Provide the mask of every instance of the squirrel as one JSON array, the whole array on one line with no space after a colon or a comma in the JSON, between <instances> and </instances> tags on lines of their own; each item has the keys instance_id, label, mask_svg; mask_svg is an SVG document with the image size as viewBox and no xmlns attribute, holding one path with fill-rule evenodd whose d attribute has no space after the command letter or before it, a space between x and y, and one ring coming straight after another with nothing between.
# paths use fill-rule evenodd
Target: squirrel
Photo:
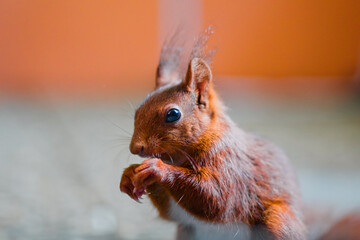
<instances>
[{"instance_id":1,"label":"squirrel","mask_svg":"<svg viewBox=\"0 0 360 240\"><path fill-rule=\"evenodd\" d=\"M178 215L201 222L220 225L229 225L243 224L248 226L251 232L257 232L270 239L305 239L306 232L301 213L301 199L298 185L294 172L285 155L278 147L263 139L237 127L225 112L222 102L217 95L213 85L213 76L208 55L204 54L204 46L209 36L207 36L196 43L190 58L185 76L181 78L177 68L179 61L176 56L178 50L173 46L164 45L160 57L160 61L157 71L154 91L149 94L135 112L134 130L130 145L130 153L149 158L140 164L133 164L124 170L120 184L120 190L138 202L142 195L147 194L159 212L160 217L178 222L178 239L190 239L191 233L196 231L192 220L180 219ZM180 209L186 213L176 214L174 209Z\"/></svg>"},{"instance_id":2,"label":"squirrel","mask_svg":"<svg viewBox=\"0 0 360 240\"><path fill-rule=\"evenodd\" d=\"M187 65L186 74L181 75L179 68L179 49L170 44L163 47L157 71L154 91L150 93L136 110L133 134L129 148L131 153L148 158L140 164L133 164L124 170L119 189L137 201L146 194L157 209L161 218L178 222L177 239L193 239L197 230L197 225L224 226L229 230L233 226L245 226L251 239L306 239L306 230L302 214L302 203L298 184L295 173L282 150L270 142L239 128L229 117L213 86L213 76L210 63L212 53L207 54L204 50L208 36L200 37L194 48ZM237 231L229 238L234 239L239 231L237 227Z\"/></svg>"}]
</instances>

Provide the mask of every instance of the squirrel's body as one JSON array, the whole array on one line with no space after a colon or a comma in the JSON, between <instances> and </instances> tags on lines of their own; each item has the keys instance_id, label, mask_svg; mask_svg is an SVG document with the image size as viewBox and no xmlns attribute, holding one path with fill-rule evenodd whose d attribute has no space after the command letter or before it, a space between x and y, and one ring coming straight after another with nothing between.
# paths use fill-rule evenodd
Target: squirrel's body
<instances>
[{"instance_id":1,"label":"squirrel's body","mask_svg":"<svg viewBox=\"0 0 360 240\"><path fill-rule=\"evenodd\" d=\"M305 239L305 230L300 211L300 199L297 182L292 169L282 151L270 143L237 127L225 113L212 85L212 73L206 61L201 58L194 57L190 61L186 76L182 79L173 70L172 65L166 69L166 62L160 61L157 75L156 88L145 100L136 111L134 132L130 146L131 153L146 157L153 157L140 164L135 164L125 169L121 182L120 189L136 200L147 191L162 218L178 222L179 226L178 238L189 239L196 231L195 225L208 225L233 230L225 232L235 239L242 235L237 232L247 227L251 230L253 239L257 237L253 233L260 234L267 239Z\"/></svg>"},{"instance_id":2,"label":"squirrel's body","mask_svg":"<svg viewBox=\"0 0 360 240\"><path fill-rule=\"evenodd\" d=\"M265 140L241 130L226 116L214 92L212 100L216 108L212 117L212 122L197 140L196 144L182 150L189 155L179 154L179 159L172 159L173 161L183 163L185 169L192 169L187 157L191 157L199 167L197 175L188 176L189 173L179 171L177 176L165 185L156 183L150 187L149 196L163 218L179 222L184 225L189 225L193 218L212 223L245 223L251 225L263 225L267 224L278 234L289 234L294 239L300 239L304 231L299 214L299 199L298 187L293 172L281 150ZM176 91L166 88L155 93L150 98L160 99L169 92ZM188 220L184 218L184 214L179 213L178 207L185 210L191 216ZM190 128L185 130L196 137L196 131ZM151 111L151 106L143 106L144 111ZM294 221L293 229L289 228L289 224ZM149 105L154 104L151 99L147 99Z\"/></svg>"}]
</instances>

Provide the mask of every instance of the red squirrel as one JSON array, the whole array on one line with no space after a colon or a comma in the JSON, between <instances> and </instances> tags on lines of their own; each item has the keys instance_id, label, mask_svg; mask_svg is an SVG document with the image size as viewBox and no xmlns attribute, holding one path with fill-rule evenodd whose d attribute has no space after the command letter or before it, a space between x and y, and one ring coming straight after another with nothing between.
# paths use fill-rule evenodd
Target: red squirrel
<instances>
[{"instance_id":1,"label":"red squirrel","mask_svg":"<svg viewBox=\"0 0 360 240\"><path fill-rule=\"evenodd\" d=\"M266 140L238 128L227 115L213 85L213 76L209 61L209 57L201 44L195 44L186 72L183 76L178 68L177 49L173 46L165 46L162 51L156 77L155 90L150 93L136 110L133 136L130 145L130 153L149 158L140 164L134 164L125 169L121 179L120 190L136 201L143 195L147 193L162 218L178 222L178 239L191 239L197 230L194 222L207 223L214 226L247 226L253 239L306 239L306 232L301 213L301 199L295 174L282 150ZM232 237L236 239L237 231ZM182 213L176 213L180 209Z\"/></svg>"}]
</instances>

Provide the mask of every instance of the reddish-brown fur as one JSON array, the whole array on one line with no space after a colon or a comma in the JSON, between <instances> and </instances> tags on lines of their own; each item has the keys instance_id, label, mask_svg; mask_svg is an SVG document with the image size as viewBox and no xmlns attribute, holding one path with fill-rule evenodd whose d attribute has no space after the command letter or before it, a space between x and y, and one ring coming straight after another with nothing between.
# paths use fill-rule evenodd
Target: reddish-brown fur
<instances>
[{"instance_id":1,"label":"reddish-brown fur","mask_svg":"<svg viewBox=\"0 0 360 240\"><path fill-rule=\"evenodd\" d=\"M172 72L176 68L163 69L159 66L155 91L150 94L136 111L134 132L130 146L131 153L150 158L140 164L132 165L125 170L121 180L120 189L137 201L146 191L162 218L169 219L170 198L174 200L178 205L197 219L212 223L246 223L254 229L264 229L268 238L283 239L305 239L305 230L300 212L300 200L297 182L284 154L274 145L256 136L239 129L225 113L212 85L212 74L209 64L202 58L192 56L184 79L178 78L182 74ZM181 110L182 116L178 122L169 124L164 122L165 111L175 106Z\"/></svg>"},{"instance_id":2,"label":"reddish-brown fur","mask_svg":"<svg viewBox=\"0 0 360 240\"><path fill-rule=\"evenodd\" d=\"M339 240L337 239L345 240L349 239L350 240L360 239L360 214L357 212L353 213L352 213L345 216L333 225L320 239L321 240Z\"/></svg>"}]
</instances>

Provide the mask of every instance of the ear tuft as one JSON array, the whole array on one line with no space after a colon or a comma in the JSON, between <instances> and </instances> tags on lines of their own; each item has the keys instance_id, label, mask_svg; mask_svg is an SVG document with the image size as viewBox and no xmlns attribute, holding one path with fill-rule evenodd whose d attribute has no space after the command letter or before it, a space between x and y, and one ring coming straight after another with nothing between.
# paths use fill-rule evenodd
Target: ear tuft
<instances>
[{"instance_id":1,"label":"ear tuft","mask_svg":"<svg viewBox=\"0 0 360 240\"><path fill-rule=\"evenodd\" d=\"M157 69L156 75L155 88L156 89L160 87L176 81L179 79L179 76L177 71L172 68L165 68L169 66L162 66L161 63L160 63Z\"/></svg>"},{"instance_id":2,"label":"ear tuft","mask_svg":"<svg viewBox=\"0 0 360 240\"><path fill-rule=\"evenodd\" d=\"M210 83L212 79L212 74L211 70L209 66L203 59L199 58L195 58L190 61L188 69L185 80L185 85L187 90L196 92L198 104L200 104L206 106L208 101L208 91Z\"/></svg>"},{"instance_id":3,"label":"ear tuft","mask_svg":"<svg viewBox=\"0 0 360 240\"><path fill-rule=\"evenodd\" d=\"M160 87L177 81L181 79L179 73L180 75L180 62L182 54L183 49L181 45L179 45L178 40L178 32L175 32L173 36L166 40L161 50L159 63L157 69L156 76L155 89Z\"/></svg>"}]
</instances>

